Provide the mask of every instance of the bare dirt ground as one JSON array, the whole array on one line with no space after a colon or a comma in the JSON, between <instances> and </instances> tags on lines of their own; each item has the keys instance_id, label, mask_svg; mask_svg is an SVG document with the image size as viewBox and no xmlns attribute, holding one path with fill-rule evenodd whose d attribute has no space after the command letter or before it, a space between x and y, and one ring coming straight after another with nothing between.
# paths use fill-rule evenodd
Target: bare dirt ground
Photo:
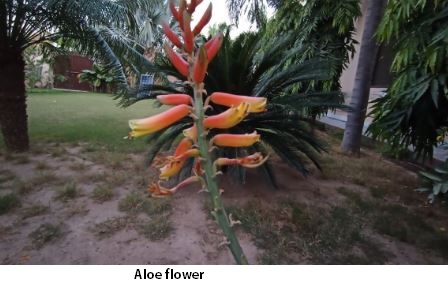
<instances>
[{"instance_id":1,"label":"bare dirt ground","mask_svg":"<svg viewBox=\"0 0 448 290\"><path fill-rule=\"evenodd\" d=\"M209 214L207 197L194 186L185 189L171 199L149 199L146 189L148 180L157 176L154 170L145 168L143 154L130 154L110 152L84 144L51 144L44 144L29 154L7 154L3 152L0 156L0 263L5 264L232 264L233 260L223 243L223 236ZM293 171L276 158L272 159L280 188L273 190L256 171L248 173L246 185L241 185L223 176L225 201L234 217L243 223L236 229L250 263L271 264L445 264L448 260L448 212L443 204L430 207L425 203L425 197L413 189L419 184L416 175L382 158L375 153L366 150L358 161L342 155L335 150L323 159L323 171L306 178Z\"/></svg>"}]
</instances>

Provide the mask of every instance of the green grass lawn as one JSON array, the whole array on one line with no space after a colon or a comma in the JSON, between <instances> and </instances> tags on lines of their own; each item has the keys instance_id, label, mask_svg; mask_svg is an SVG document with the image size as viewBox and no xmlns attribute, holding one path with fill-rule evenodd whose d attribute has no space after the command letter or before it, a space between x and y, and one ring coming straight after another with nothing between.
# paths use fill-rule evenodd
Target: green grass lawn
<instances>
[{"instance_id":1,"label":"green grass lawn","mask_svg":"<svg viewBox=\"0 0 448 290\"><path fill-rule=\"evenodd\" d=\"M127 124L129 119L147 117L159 111L154 107L152 101L143 101L127 108L118 107L116 102L111 95L90 93L62 91L58 90L34 90L28 93L29 132L32 145L42 141L69 142L88 142L94 145L102 146L107 145L109 150L134 151L144 149L145 145L144 138L137 139L132 141L122 139L130 131ZM2 138L0 135L0 147L4 146Z\"/></svg>"}]
</instances>

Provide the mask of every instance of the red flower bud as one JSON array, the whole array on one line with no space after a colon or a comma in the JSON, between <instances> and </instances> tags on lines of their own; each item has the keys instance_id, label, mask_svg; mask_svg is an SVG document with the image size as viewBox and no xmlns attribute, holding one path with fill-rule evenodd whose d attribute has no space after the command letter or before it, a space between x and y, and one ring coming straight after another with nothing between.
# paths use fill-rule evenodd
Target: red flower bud
<instances>
[{"instance_id":1,"label":"red flower bud","mask_svg":"<svg viewBox=\"0 0 448 290\"><path fill-rule=\"evenodd\" d=\"M191 0L187 10L190 14L192 14L196 11L195 10L197 7L203 0Z\"/></svg>"},{"instance_id":2,"label":"red flower bud","mask_svg":"<svg viewBox=\"0 0 448 290\"><path fill-rule=\"evenodd\" d=\"M199 34L204 27L206 25L207 25L211 18L212 14L212 3L210 3L207 9L200 20L197 24L193 30L193 33L195 36Z\"/></svg>"},{"instance_id":3,"label":"red flower bud","mask_svg":"<svg viewBox=\"0 0 448 290\"><path fill-rule=\"evenodd\" d=\"M174 51L170 45L166 44L165 43L164 48L166 53L169 59L173 65L178 71L182 76L188 77L189 71L189 67L187 61L183 59L183 57L178 54Z\"/></svg>"},{"instance_id":4,"label":"red flower bud","mask_svg":"<svg viewBox=\"0 0 448 290\"><path fill-rule=\"evenodd\" d=\"M185 12L187 7L187 3L186 0L180 0L178 12L178 19L177 19L182 30L184 29L184 12Z\"/></svg>"},{"instance_id":5,"label":"red flower bud","mask_svg":"<svg viewBox=\"0 0 448 290\"><path fill-rule=\"evenodd\" d=\"M208 66L208 62L207 53L204 46L203 48L203 46L199 49L193 69L193 81L197 84L198 84L202 83L205 77L207 70Z\"/></svg>"},{"instance_id":6,"label":"red flower bud","mask_svg":"<svg viewBox=\"0 0 448 290\"><path fill-rule=\"evenodd\" d=\"M222 44L223 40L223 36L221 32L220 32L217 34L205 44L205 47L207 51L207 54L209 62L216 56Z\"/></svg>"},{"instance_id":7,"label":"red flower bud","mask_svg":"<svg viewBox=\"0 0 448 290\"><path fill-rule=\"evenodd\" d=\"M186 1L187 0L180 0L179 3L179 7L178 11L180 16L183 16L184 12L185 11L186 11L188 5Z\"/></svg>"},{"instance_id":8,"label":"red flower bud","mask_svg":"<svg viewBox=\"0 0 448 290\"><path fill-rule=\"evenodd\" d=\"M184 46L184 50L189 54L193 52L194 48L194 36L191 30L191 16L185 11L183 15L183 30Z\"/></svg>"},{"instance_id":9,"label":"red flower bud","mask_svg":"<svg viewBox=\"0 0 448 290\"><path fill-rule=\"evenodd\" d=\"M181 15L180 15L178 10L176 8L173 0L170 0L169 3L169 7L171 12L173 16L179 23L180 25L182 21L182 19ZM182 28L182 25L179 26Z\"/></svg>"},{"instance_id":10,"label":"red flower bud","mask_svg":"<svg viewBox=\"0 0 448 290\"><path fill-rule=\"evenodd\" d=\"M163 31L169 40L176 46L181 49L182 49L183 46L182 43L179 38L173 30L172 30L167 22L163 20L161 23L163 30Z\"/></svg>"}]
</instances>

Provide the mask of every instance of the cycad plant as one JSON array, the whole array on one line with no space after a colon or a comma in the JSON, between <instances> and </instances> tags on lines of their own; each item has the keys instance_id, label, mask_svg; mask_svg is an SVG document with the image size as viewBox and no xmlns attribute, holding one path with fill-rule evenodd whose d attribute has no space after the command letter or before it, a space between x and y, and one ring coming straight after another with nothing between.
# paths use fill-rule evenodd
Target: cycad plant
<instances>
[{"instance_id":1,"label":"cycad plant","mask_svg":"<svg viewBox=\"0 0 448 290\"><path fill-rule=\"evenodd\" d=\"M230 148L236 148L252 146L260 140L260 135L255 132L237 134L223 133L214 134L212 138L207 138L211 130L227 130L242 122L249 114L262 112L266 110L266 98L260 97L252 97L220 92L208 94L204 86L204 81L209 64L216 55L222 44L222 35L218 34L207 42L198 46L194 40L211 18L212 8L211 4L195 27L191 28L191 17L200 1L192 1L188 4L183 0L177 9L171 1L170 8L182 31L182 39L165 23L163 27L166 36L179 51L174 50L171 44L165 44L164 48L169 59L180 75L187 79L186 83L192 91L193 97L188 94L175 94L161 95L157 97L160 103L173 107L159 114L143 119L128 121L132 130L128 137L133 138L159 132L164 129L178 131L180 121L185 118L190 118L193 125L183 131L183 137L178 144L173 155L159 161L160 165L159 181L153 182L149 189L154 197L164 197L174 194L179 188L194 182L202 182L203 190L209 193L213 207L212 214L227 238L226 242L237 264L245 264L247 261L232 227L233 223L231 217L227 215L221 199L222 190L218 186L216 178L221 167L234 165L253 168L261 165L269 158L260 152L237 158L213 158L212 152L216 146ZM176 186L172 188L163 187L159 182L169 179L179 173L187 161L192 158L194 165L190 177L186 178ZM205 114L213 103L227 108L220 113L212 115ZM204 104L204 95L208 95Z\"/></svg>"},{"instance_id":2,"label":"cycad plant","mask_svg":"<svg viewBox=\"0 0 448 290\"><path fill-rule=\"evenodd\" d=\"M314 163L319 168L318 155L324 148L323 144L311 134L311 120L306 112L325 106L339 106L333 101L338 92L329 92L303 91L299 93L291 93L291 88L298 83L328 79L330 75L330 66L327 61L316 58L297 64L293 64L286 68L284 64L289 58L302 52L302 47L289 48L294 40L293 36L285 35L275 38L270 45L264 45L263 30L256 32L244 33L234 40L230 38L228 31L211 39L222 39L222 46L215 58L210 64L204 81L206 90L210 94L222 91L240 95L261 96L268 98L268 111L250 115L234 127L223 130L211 129L208 136L212 138L215 134L224 133L236 134L255 131L262 136L261 141L245 148L221 148L213 152L222 158L233 158L258 151L265 152L275 152L283 161L304 174L308 174L309 168L308 163ZM191 126L192 121L185 117L174 126L151 135L149 139L150 150L148 156L150 163L157 154L161 150L170 148L172 143L176 140L183 130ZM153 87L151 93L146 94L146 98L155 98L158 94L175 93L184 93L191 94L192 90L181 83L167 83L171 88ZM158 61L158 65L163 73L179 78L183 77L163 55ZM276 187L275 175L268 160L259 169L262 174L266 174L266 180ZM244 168L232 167L226 171L244 182L245 172ZM214 106L207 114L218 114L226 110L226 106ZM202 43L211 40L198 37L197 42ZM137 99L126 99L131 103Z\"/></svg>"}]
</instances>

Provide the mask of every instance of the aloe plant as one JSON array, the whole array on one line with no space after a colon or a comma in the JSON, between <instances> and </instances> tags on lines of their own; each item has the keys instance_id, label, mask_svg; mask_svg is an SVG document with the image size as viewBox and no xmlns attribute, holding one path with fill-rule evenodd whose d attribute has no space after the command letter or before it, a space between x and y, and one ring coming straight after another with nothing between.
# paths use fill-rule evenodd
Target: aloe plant
<instances>
[{"instance_id":1,"label":"aloe plant","mask_svg":"<svg viewBox=\"0 0 448 290\"><path fill-rule=\"evenodd\" d=\"M169 59L180 75L185 78L193 93L193 97L187 94L182 93L163 95L156 97L161 104L173 107L161 113L144 119L130 120L129 124L132 130L129 134L129 139L172 129L175 133L183 123L180 121L190 116L194 121L193 125L182 132L184 136L177 146L174 155L158 161L160 169L159 180L152 183L149 189L153 197L165 197L174 194L182 187L190 183L199 182L203 185L202 190L209 193L212 204L212 214L225 235L227 244L237 264L247 264L247 260L235 234L231 217L227 214L221 198L222 190L219 186L216 178L221 166L240 166L248 168L258 167L264 163L268 157L259 152L240 158L222 158L213 159L211 152L216 146L233 148L250 147L260 141L260 136L256 131L248 134L216 134L210 139L206 137L211 129L220 129L225 130L235 126L240 123L251 113L260 113L266 110L267 99L263 97L243 96L221 92L215 92L203 100L206 93L204 86L204 81L209 64L216 55L223 42L223 37L220 32L203 45L198 46L195 41L202 29L210 21L212 10L211 4L194 28L191 27L191 17L201 0L187 2L182 0L177 8L170 0L170 9L182 32L182 37L176 34L166 22L162 24L165 35L177 49L166 43L164 48ZM190 158L194 158L193 174L172 188L167 188L161 185L163 181L167 180L179 173ZM219 114L207 115L207 111L213 104L228 108Z\"/></svg>"}]
</instances>

